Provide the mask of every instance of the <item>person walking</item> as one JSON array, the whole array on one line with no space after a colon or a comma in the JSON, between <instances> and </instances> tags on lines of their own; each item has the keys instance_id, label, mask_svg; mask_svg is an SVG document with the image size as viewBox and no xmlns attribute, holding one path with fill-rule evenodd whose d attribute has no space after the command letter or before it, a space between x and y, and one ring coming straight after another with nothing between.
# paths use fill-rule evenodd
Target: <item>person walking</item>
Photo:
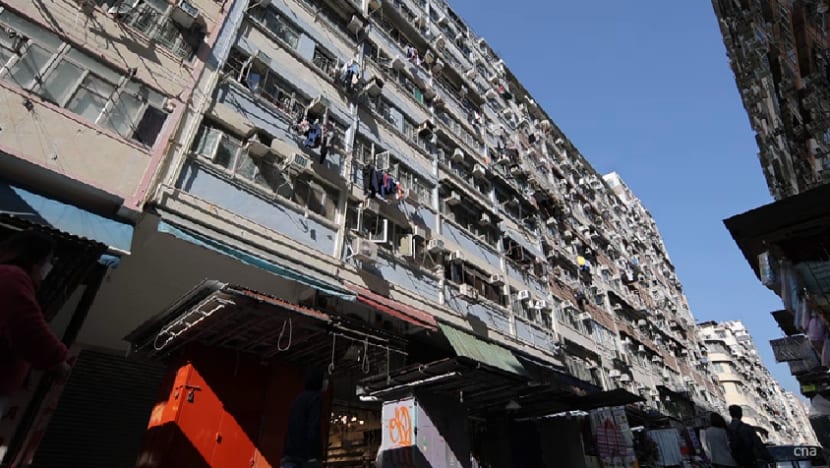
<instances>
[{"instance_id":1,"label":"person walking","mask_svg":"<svg viewBox=\"0 0 830 468\"><path fill-rule=\"evenodd\" d=\"M773 459L754 428L750 426L742 421L742 408L737 405L729 405L729 412L732 420L728 427L729 435L729 441L732 455L738 466L742 468L756 468L760 465L764 465L773 461Z\"/></svg>"},{"instance_id":2,"label":"person walking","mask_svg":"<svg viewBox=\"0 0 830 468\"><path fill-rule=\"evenodd\" d=\"M304 390L292 403L289 415L289 420L284 449L282 468L316 468L320 466L323 451L321 434L322 406L323 393L326 389L328 383L323 370L315 368L308 371L305 382Z\"/></svg>"},{"instance_id":3,"label":"person walking","mask_svg":"<svg viewBox=\"0 0 830 468\"><path fill-rule=\"evenodd\" d=\"M68 350L56 335L49 328L36 297L36 291L51 270L54 244L48 236L32 231L25 231L12 235L0 244L0 417L5 414L12 397L23 388L30 368L50 371L61 379L66 378L71 370L67 360Z\"/></svg>"},{"instance_id":4,"label":"person walking","mask_svg":"<svg viewBox=\"0 0 830 468\"><path fill-rule=\"evenodd\" d=\"M704 451L708 459L715 468L737 467L737 465L731 453L729 442L729 435L725 419L720 414L712 412L710 416L710 426L700 431L700 441Z\"/></svg>"}]
</instances>

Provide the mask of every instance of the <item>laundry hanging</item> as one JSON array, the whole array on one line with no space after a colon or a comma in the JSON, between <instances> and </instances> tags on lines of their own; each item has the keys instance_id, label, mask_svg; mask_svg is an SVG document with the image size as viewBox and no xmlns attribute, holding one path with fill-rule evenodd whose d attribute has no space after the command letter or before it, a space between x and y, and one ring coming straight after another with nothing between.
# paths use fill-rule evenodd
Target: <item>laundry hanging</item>
<instances>
[{"instance_id":1,"label":"laundry hanging","mask_svg":"<svg viewBox=\"0 0 830 468\"><path fill-rule=\"evenodd\" d=\"M309 148L316 148L320 146L323 132L322 127L318 121L315 121L310 127L306 134L306 139L302 145Z\"/></svg>"}]
</instances>

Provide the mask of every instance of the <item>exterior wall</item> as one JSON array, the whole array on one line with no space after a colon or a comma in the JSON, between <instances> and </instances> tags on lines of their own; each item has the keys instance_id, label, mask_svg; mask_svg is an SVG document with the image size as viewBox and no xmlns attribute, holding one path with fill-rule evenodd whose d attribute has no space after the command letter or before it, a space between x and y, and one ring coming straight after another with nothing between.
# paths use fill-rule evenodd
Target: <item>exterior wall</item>
<instances>
[{"instance_id":1,"label":"exterior wall","mask_svg":"<svg viewBox=\"0 0 830 468\"><path fill-rule=\"evenodd\" d=\"M753 0L739 3L732 0L712 0L727 50L727 55L759 146L759 159L771 193L777 199L788 197L828 182L830 162L828 158L828 131L830 123L822 110L830 95L830 87L824 74L828 62L827 15L825 5L819 2L796 2L784 3L767 0Z\"/></svg>"},{"instance_id":2,"label":"exterior wall","mask_svg":"<svg viewBox=\"0 0 830 468\"><path fill-rule=\"evenodd\" d=\"M806 439L801 428L810 428L808 424L793 415L792 404L786 393L763 364L755 346L745 326L739 320L720 323L708 322L701 325L699 331L700 339L705 342L708 349L708 358L724 391L725 402L729 405L740 405L744 411L744 420L749 424L764 428L769 434L769 441L780 444L797 443Z\"/></svg>"},{"instance_id":3,"label":"exterior wall","mask_svg":"<svg viewBox=\"0 0 830 468\"><path fill-rule=\"evenodd\" d=\"M5 2L0 22L23 37L21 52L24 58L4 62L0 68L0 95L9 104L0 113L0 125L11 138L3 138L1 150L11 156L0 161L4 173L18 181L47 192L59 190L46 183L48 173L56 173L76 183L98 189L133 210L140 209L148 182L155 172L168 137L178 123L182 100L187 100L195 80L204 65L199 55L199 44L210 41L214 26L224 19L220 4L205 0L195 0L190 3L198 9L205 39L194 46L192 55L179 54L134 27L129 21L118 22L102 7L86 7L69 0L57 0L45 8L36 2L22 0ZM74 102L81 99L81 84L72 85L75 74L90 69L100 78L110 82L117 90L95 118L91 113L98 101L87 101L88 107L81 109ZM132 107L126 107L127 96L140 86L149 91L149 103L158 113L151 124L147 119L151 112L142 109L132 116L135 130L105 124L119 112L134 112ZM15 72L32 52L31 42L50 51L38 63L44 83L39 90ZM63 83L60 89L69 95L46 95L55 83ZM53 195L71 199L77 195L70 191ZM67 60L73 61L78 71L70 71ZM161 17L167 18L175 7L171 5ZM33 164L21 170L18 160ZM147 133L141 136L131 135L131 131ZM183 41L175 44L185 51Z\"/></svg>"}]
</instances>

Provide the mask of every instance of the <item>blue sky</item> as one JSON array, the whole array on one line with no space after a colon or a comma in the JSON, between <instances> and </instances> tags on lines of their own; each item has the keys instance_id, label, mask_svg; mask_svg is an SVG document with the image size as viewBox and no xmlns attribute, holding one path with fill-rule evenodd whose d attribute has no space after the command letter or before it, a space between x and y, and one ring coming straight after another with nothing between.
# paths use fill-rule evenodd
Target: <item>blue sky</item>
<instances>
[{"instance_id":1,"label":"blue sky","mask_svg":"<svg viewBox=\"0 0 830 468\"><path fill-rule=\"evenodd\" d=\"M757 158L757 147L732 74L710 0L678 1L654 0L621 1L617 0L513 0L506 3L493 0L450 0L454 8L490 44L541 105L595 167L602 172L618 171L655 217L697 320L741 320L747 325L768 367L785 387L798 393L798 386L785 364L776 365L768 341L782 335L769 313L782 307L779 299L758 282L721 220L772 201Z\"/></svg>"}]
</instances>

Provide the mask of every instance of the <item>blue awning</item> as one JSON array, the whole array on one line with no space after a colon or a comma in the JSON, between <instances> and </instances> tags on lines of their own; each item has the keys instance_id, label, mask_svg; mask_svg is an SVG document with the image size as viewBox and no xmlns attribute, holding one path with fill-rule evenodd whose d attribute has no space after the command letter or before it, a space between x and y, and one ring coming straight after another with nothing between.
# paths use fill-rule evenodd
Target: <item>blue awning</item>
<instances>
[{"instance_id":1,"label":"blue awning","mask_svg":"<svg viewBox=\"0 0 830 468\"><path fill-rule=\"evenodd\" d=\"M95 214L75 206L36 194L0 181L0 214L8 215L65 232L72 235L99 242L108 246L111 252L118 254L129 254L134 230L133 226Z\"/></svg>"},{"instance_id":2,"label":"blue awning","mask_svg":"<svg viewBox=\"0 0 830 468\"><path fill-rule=\"evenodd\" d=\"M319 291L342 300L353 301L357 298L354 293L323 279L316 278L245 251L189 229L175 226L164 221L160 221L157 230L163 233L169 234L177 238L235 259L241 262L261 269L278 276L313 288Z\"/></svg>"}]
</instances>

